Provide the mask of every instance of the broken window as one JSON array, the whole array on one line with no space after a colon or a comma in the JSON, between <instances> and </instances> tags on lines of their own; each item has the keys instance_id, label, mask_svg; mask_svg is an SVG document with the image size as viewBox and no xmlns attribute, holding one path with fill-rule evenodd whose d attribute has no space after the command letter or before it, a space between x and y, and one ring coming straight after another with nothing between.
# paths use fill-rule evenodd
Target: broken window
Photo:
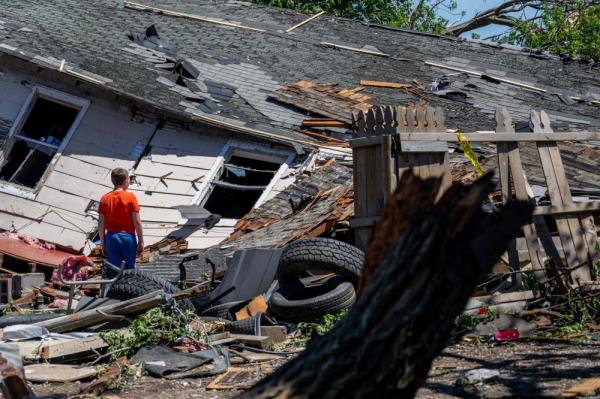
<instances>
[{"instance_id":1,"label":"broken window","mask_svg":"<svg viewBox=\"0 0 600 399\"><path fill-rule=\"evenodd\" d=\"M217 178L210 183L212 189L204 204L204 208L214 214L218 214L227 219L239 219L252 209L272 180L282 163L253 159L249 157L238 155L232 155L222 166L221 171Z\"/></svg>"},{"instance_id":2,"label":"broken window","mask_svg":"<svg viewBox=\"0 0 600 399\"><path fill-rule=\"evenodd\" d=\"M44 96L38 87L20 120L16 121L17 125L10 140L5 144L0 162L0 180L31 188L35 188L45 173L52 159L66 141L69 133L81 109L81 105L72 105Z\"/></svg>"}]
</instances>

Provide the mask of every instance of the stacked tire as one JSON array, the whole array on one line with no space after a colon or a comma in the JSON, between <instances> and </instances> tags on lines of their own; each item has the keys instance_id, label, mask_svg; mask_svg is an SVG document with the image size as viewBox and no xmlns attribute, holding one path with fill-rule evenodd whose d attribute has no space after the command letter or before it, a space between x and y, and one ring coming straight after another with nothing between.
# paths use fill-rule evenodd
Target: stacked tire
<instances>
[{"instance_id":1,"label":"stacked tire","mask_svg":"<svg viewBox=\"0 0 600 399\"><path fill-rule=\"evenodd\" d=\"M315 320L329 313L335 313L348 308L356 299L355 287L361 275L364 258L364 253L359 249L347 243L332 239L320 238L295 241L285 248L279 263L277 276L279 287L272 295L269 302L269 310L280 320L291 322L298 322ZM306 280L319 283L306 284L301 281Z\"/></svg>"}]
</instances>

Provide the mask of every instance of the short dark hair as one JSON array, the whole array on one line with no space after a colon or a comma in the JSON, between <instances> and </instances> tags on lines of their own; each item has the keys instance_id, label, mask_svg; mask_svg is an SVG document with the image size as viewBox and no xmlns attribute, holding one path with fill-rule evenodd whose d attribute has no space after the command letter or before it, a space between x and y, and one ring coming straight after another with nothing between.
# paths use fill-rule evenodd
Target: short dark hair
<instances>
[{"instance_id":1,"label":"short dark hair","mask_svg":"<svg viewBox=\"0 0 600 399\"><path fill-rule=\"evenodd\" d=\"M128 179L129 175L127 170L123 168L116 168L112 170L111 175L111 180L114 186L116 187L120 186Z\"/></svg>"}]
</instances>

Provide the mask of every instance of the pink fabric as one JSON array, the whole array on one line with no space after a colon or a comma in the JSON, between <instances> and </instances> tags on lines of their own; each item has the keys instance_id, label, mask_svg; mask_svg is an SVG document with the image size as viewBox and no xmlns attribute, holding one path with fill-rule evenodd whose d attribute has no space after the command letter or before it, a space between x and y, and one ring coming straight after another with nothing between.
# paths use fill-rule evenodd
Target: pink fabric
<instances>
[{"instance_id":1,"label":"pink fabric","mask_svg":"<svg viewBox=\"0 0 600 399\"><path fill-rule=\"evenodd\" d=\"M92 270L91 264L86 256L71 256L63 260L64 269L63 267L63 280L68 281L79 281L88 280L90 277L90 273ZM51 281L56 286L62 286L58 277L58 268L53 272Z\"/></svg>"},{"instance_id":2,"label":"pink fabric","mask_svg":"<svg viewBox=\"0 0 600 399\"><path fill-rule=\"evenodd\" d=\"M12 239L16 239L21 240L32 246L36 247L40 249L52 250L56 249L55 245L42 242L36 238L25 235L20 233L8 232L0 233L0 238Z\"/></svg>"},{"instance_id":3,"label":"pink fabric","mask_svg":"<svg viewBox=\"0 0 600 399\"><path fill-rule=\"evenodd\" d=\"M67 305L67 300L61 299L55 299L54 301L49 304L48 303L48 308L65 308Z\"/></svg>"}]
</instances>

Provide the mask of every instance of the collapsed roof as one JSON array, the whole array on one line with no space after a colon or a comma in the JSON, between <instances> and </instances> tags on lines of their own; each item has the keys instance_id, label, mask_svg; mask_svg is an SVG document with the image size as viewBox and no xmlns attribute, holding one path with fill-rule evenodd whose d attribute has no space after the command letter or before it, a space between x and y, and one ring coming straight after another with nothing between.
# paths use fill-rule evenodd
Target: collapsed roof
<instances>
[{"instance_id":1,"label":"collapsed roof","mask_svg":"<svg viewBox=\"0 0 600 399\"><path fill-rule=\"evenodd\" d=\"M259 209L254 209L238 222L236 230L228 240L207 249L163 257L153 262L137 265L142 270L146 270L172 281L177 281L180 277L179 263L185 258L197 254L199 259L185 263L188 280L200 280L203 273L211 271L211 262L217 266L217 272L225 271L225 257L237 250L261 247L281 247L293 240L305 237L318 236L340 224L347 224L353 212L352 169L335 162L331 162L301 177L285 190L266 202Z\"/></svg>"},{"instance_id":2,"label":"collapsed roof","mask_svg":"<svg viewBox=\"0 0 600 399\"><path fill-rule=\"evenodd\" d=\"M362 93L369 96L372 104L392 104L424 101L445 108L449 127L465 130L490 130L494 127L493 113L497 105L507 106L514 120L527 120L530 108L547 110L557 130L600 128L600 68L597 64L562 59L553 55L507 46L363 24L359 22L324 15L288 33L288 29L307 17L294 11L260 6L239 1L145 0L145 5L115 0L84 2L69 0L55 2L15 0L0 9L0 50L57 70L62 58L72 69L92 75L105 86L148 101L161 107L218 118L231 123L287 134L301 126L303 119L312 114L300 105L285 104L272 98L272 92L302 80L315 80L321 83L335 83L344 88L354 88L363 80L414 83L415 90L367 86Z\"/></svg>"}]
</instances>

